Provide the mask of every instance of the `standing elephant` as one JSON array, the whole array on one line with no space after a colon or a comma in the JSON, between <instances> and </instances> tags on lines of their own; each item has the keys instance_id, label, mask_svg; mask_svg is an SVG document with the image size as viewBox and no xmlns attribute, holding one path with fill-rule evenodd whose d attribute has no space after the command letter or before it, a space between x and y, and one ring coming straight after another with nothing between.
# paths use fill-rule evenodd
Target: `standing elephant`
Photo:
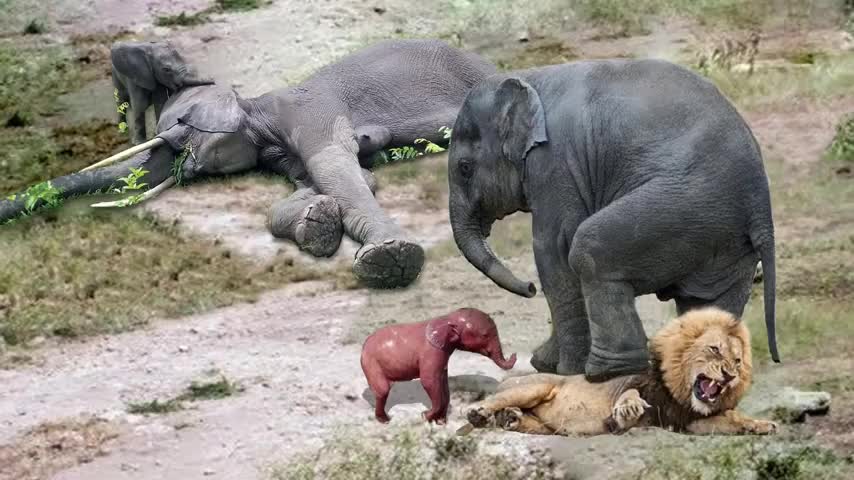
<instances>
[{"instance_id":1,"label":"standing elephant","mask_svg":"<svg viewBox=\"0 0 854 480\"><path fill-rule=\"evenodd\" d=\"M468 90L495 70L494 66L479 57L434 40L397 40L378 43L323 68L297 87L278 89L255 98L243 99L233 91L213 84L180 89L168 99L158 122L158 137L74 174L51 181L64 197L106 189L128 173L129 167L144 166L149 172L142 180L157 187L145 193L149 197L176 183L172 176L178 152L188 152L179 166L183 179L239 172L259 167L283 174L294 182L298 190L289 198L273 205L269 213L268 226L274 235L290 239L314 255L331 255L338 247L343 231L363 245L356 254L353 271L364 284L381 289L406 286L419 276L425 253L381 208L374 197L374 177L361 166L370 155L383 148L410 145L420 137L438 143L444 142L440 127L452 125ZM0 202L0 223L25 210L25 194ZM120 161L124 163L99 169L93 169Z\"/></svg>"},{"instance_id":2,"label":"standing elephant","mask_svg":"<svg viewBox=\"0 0 854 480\"><path fill-rule=\"evenodd\" d=\"M470 91L455 124L449 155L450 215L455 241L469 262L503 288L528 298L536 293L533 284L518 280L490 250L486 241L492 222L518 210L532 213L535 262L553 319L552 337L537 349L531 363L540 371L585 375L593 381L647 370L647 339L635 308L634 297L654 292L661 300L674 299L679 312L711 304L740 317L747 302L757 261L764 265L765 318L771 357L778 362L775 335L775 283L774 238L768 182L758 145L744 120L712 83L682 67L658 60L610 60L578 62L491 76Z\"/></svg>"},{"instance_id":3,"label":"standing elephant","mask_svg":"<svg viewBox=\"0 0 854 480\"><path fill-rule=\"evenodd\" d=\"M212 79L201 76L193 66L187 63L177 50L171 44L156 42L117 42L111 47L112 79L116 94L116 100L120 105L127 102L132 113L131 134L133 144L140 144L146 140L145 112L151 104L155 107L155 118L159 119L163 107L169 95L185 87L212 84ZM127 115L123 108L118 113L118 122L126 122Z\"/></svg>"}]
</instances>

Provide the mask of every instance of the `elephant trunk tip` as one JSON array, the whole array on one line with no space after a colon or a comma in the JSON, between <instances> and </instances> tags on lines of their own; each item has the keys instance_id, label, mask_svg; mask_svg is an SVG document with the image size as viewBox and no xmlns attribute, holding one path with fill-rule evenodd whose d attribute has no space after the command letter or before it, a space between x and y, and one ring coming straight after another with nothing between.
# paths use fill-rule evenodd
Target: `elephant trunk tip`
<instances>
[{"instance_id":1,"label":"elephant trunk tip","mask_svg":"<svg viewBox=\"0 0 854 480\"><path fill-rule=\"evenodd\" d=\"M514 352L510 357L503 362L499 364L500 368L504 369L505 370L509 370L513 368L516 362L517 358L516 354Z\"/></svg>"}]
</instances>

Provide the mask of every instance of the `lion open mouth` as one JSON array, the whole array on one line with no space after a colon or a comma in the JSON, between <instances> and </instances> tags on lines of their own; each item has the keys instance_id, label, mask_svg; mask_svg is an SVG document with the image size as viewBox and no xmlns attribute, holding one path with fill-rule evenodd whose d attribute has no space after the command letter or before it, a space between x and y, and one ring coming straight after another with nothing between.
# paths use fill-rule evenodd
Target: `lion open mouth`
<instances>
[{"instance_id":1,"label":"lion open mouth","mask_svg":"<svg viewBox=\"0 0 854 480\"><path fill-rule=\"evenodd\" d=\"M694 396L700 401L711 404L716 402L726 387L727 386L702 374L699 374L694 383L693 390Z\"/></svg>"}]
</instances>

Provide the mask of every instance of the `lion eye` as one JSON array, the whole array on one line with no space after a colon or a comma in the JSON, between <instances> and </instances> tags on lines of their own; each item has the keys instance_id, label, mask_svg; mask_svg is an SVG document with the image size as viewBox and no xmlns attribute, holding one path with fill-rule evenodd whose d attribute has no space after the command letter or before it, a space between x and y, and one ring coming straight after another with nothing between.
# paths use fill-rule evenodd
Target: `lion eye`
<instances>
[{"instance_id":1,"label":"lion eye","mask_svg":"<svg viewBox=\"0 0 854 480\"><path fill-rule=\"evenodd\" d=\"M715 346L710 346L709 348L712 353L716 355L720 355L721 353L719 347Z\"/></svg>"},{"instance_id":2,"label":"lion eye","mask_svg":"<svg viewBox=\"0 0 854 480\"><path fill-rule=\"evenodd\" d=\"M736 358L735 361L736 365L741 365L742 361L741 358Z\"/></svg>"}]
</instances>

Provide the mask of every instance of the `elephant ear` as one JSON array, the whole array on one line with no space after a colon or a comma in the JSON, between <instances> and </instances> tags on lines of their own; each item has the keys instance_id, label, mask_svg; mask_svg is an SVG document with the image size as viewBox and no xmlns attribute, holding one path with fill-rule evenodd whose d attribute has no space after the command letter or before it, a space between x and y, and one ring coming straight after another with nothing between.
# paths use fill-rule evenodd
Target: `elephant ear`
<instances>
[{"instance_id":1,"label":"elephant ear","mask_svg":"<svg viewBox=\"0 0 854 480\"><path fill-rule=\"evenodd\" d=\"M438 318L428 322L425 333L428 342L434 347L444 351L453 348L460 340L460 335L456 326L450 323L445 318Z\"/></svg>"},{"instance_id":2,"label":"elephant ear","mask_svg":"<svg viewBox=\"0 0 854 480\"><path fill-rule=\"evenodd\" d=\"M495 101L498 113L498 128L502 147L502 151L506 158L521 168L529 151L537 145L548 142L546 130L544 111L538 94L529 84L517 78L509 78L501 82L495 94Z\"/></svg>"},{"instance_id":3,"label":"elephant ear","mask_svg":"<svg viewBox=\"0 0 854 480\"><path fill-rule=\"evenodd\" d=\"M147 90L151 91L155 89L158 84L151 66L147 45L139 43L129 42L117 42L111 49L111 59L114 69L130 79L135 84Z\"/></svg>"},{"instance_id":4,"label":"elephant ear","mask_svg":"<svg viewBox=\"0 0 854 480\"><path fill-rule=\"evenodd\" d=\"M246 116L245 111L241 108L238 95L235 91L217 86L202 86L182 90L172 96L165 106L158 124L158 131L162 132L167 130L179 123L188 125L197 130L212 133L232 133L238 131Z\"/></svg>"}]
</instances>

